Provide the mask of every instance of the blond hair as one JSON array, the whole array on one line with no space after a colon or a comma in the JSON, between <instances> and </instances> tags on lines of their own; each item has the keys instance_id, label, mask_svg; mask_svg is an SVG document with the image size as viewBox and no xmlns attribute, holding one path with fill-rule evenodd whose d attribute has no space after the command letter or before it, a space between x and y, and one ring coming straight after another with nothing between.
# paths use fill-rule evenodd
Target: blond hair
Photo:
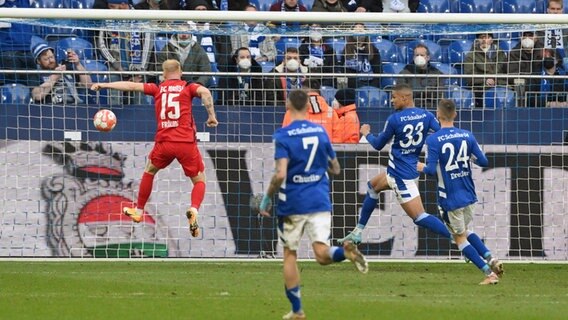
<instances>
[{"instance_id":1,"label":"blond hair","mask_svg":"<svg viewBox=\"0 0 568 320\"><path fill-rule=\"evenodd\" d=\"M174 59L169 59L165 61L164 61L162 65L163 72L164 78L168 78L169 75L176 73L181 73L181 66L180 62Z\"/></svg>"}]
</instances>

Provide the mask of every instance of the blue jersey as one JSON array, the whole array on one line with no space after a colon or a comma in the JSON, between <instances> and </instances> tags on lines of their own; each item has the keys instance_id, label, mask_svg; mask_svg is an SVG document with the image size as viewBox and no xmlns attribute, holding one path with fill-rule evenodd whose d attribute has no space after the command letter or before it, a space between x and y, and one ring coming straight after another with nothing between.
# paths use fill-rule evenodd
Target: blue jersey
<instances>
[{"instance_id":1,"label":"blue jersey","mask_svg":"<svg viewBox=\"0 0 568 320\"><path fill-rule=\"evenodd\" d=\"M427 153L426 166L424 169L424 173L431 175L437 174L438 180L438 201L441 208L445 211L450 211L465 207L478 201L477 200L471 169L471 161L472 155L475 156L477 164L483 167L488 166L488 161L485 155L481 150L473 134L469 131L452 127L453 128L443 128L437 132L429 136L426 141L427 147Z\"/></svg>"},{"instance_id":2,"label":"blue jersey","mask_svg":"<svg viewBox=\"0 0 568 320\"><path fill-rule=\"evenodd\" d=\"M440 130L440 125L432 113L419 108L412 107L406 108L389 116L382 132L377 136L369 134L366 138L371 145L379 151L393 138L393 141L389 155L389 159L387 173L391 176L409 180L416 179L419 175L416 168L419 156L426 139L427 133Z\"/></svg>"},{"instance_id":3,"label":"blue jersey","mask_svg":"<svg viewBox=\"0 0 568 320\"><path fill-rule=\"evenodd\" d=\"M280 188L278 195L277 215L284 216L295 214L305 214L326 211L331 211L330 189L327 171L329 160L337 158L325 129L321 126L308 121L294 121L288 126L278 129L273 136L275 147L275 159L288 158L287 178Z\"/></svg>"}]
</instances>

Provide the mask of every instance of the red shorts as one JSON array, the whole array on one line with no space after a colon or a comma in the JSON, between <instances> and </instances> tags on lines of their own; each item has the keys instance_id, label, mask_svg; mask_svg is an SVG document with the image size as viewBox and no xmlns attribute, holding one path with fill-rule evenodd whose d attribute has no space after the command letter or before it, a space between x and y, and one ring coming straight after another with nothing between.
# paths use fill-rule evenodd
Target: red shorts
<instances>
[{"instance_id":1,"label":"red shorts","mask_svg":"<svg viewBox=\"0 0 568 320\"><path fill-rule=\"evenodd\" d=\"M166 141L162 142L156 142L149 156L151 163L157 168L162 169L166 167L175 159L177 159L183 169L186 176L191 177L195 177L199 172L203 172L205 170L204 163L196 143L194 142L190 143L182 142L171 142Z\"/></svg>"}]
</instances>

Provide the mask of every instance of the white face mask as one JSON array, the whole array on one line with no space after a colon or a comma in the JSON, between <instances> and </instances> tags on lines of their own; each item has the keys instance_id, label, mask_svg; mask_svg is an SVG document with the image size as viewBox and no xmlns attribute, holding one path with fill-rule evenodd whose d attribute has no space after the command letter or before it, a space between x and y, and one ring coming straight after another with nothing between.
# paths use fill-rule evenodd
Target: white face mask
<instances>
[{"instance_id":1,"label":"white face mask","mask_svg":"<svg viewBox=\"0 0 568 320\"><path fill-rule=\"evenodd\" d=\"M427 64L426 58L422 56L415 56L414 59L414 64L419 67L423 67L424 66Z\"/></svg>"},{"instance_id":2,"label":"white face mask","mask_svg":"<svg viewBox=\"0 0 568 320\"><path fill-rule=\"evenodd\" d=\"M293 72L297 71L299 67L299 63L296 59L292 59L287 61L286 66L287 70Z\"/></svg>"},{"instance_id":3,"label":"white face mask","mask_svg":"<svg viewBox=\"0 0 568 320\"><path fill-rule=\"evenodd\" d=\"M530 38L523 38L521 42L522 47L526 49L532 49L534 46L534 40Z\"/></svg>"},{"instance_id":4,"label":"white face mask","mask_svg":"<svg viewBox=\"0 0 568 320\"><path fill-rule=\"evenodd\" d=\"M178 37L177 41L178 45L182 47L186 47L190 45L192 42L192 37L190 37L186 39L179 39Z\"/></svg>"},{"instance_id":5,"label":"white face mask","mask_svg":"<svg viewBox=\"0 0 568 320\"><path fill-rule=\"evenodd\" d=\"M240 69L246 70L250 69L250 68L252 64L250 59L241 59L243 60L239 60L238 65Z\"/></svg>"}]
</instances>

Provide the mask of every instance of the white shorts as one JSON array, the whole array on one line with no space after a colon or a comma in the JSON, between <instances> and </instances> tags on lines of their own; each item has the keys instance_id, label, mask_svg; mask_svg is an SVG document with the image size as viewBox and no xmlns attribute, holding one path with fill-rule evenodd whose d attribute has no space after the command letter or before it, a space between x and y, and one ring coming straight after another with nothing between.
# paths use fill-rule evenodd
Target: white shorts
<instances>
[{"instance_id":1,"label":"white shorts","mask_svg":"<svg viewBox=\"0 0 568 320\"><path fill-rule=\"evenodd\" d=\"M393 177L387 174L387 182L389 186L395 193L399 204L405 203L419 196L420 196L417 184L418 179L410 180L406 180L398 178Z\"/></svg>"},{"instance_id":2,"label":"white shorts","mask_svg":"<svg viewBox=\"0 0 568 320\"><path fill-rule=\"evenodd\" d=\"M474 205L468 205L468 206L451 211L446 212L442 210L443 217L445 222L449 229L452 234L462 234L466 232L470 223L471 223L473 214L473 209Z\"/></svg>"},{"instance_id":3,"label":"white shorts","mask_svg":"<svg viewBox=\"0 0 568 320\"><path fill-rule=\"evenodd\" d=\"M329 245L331 236L331 212L316 212L318 213L306 214L302 214L278 217L278 230L279 244L284 247L288 248L290 250L297 251L303 234L305 232L312 243L319 242Z\"/></svg>"}]
</instances>

